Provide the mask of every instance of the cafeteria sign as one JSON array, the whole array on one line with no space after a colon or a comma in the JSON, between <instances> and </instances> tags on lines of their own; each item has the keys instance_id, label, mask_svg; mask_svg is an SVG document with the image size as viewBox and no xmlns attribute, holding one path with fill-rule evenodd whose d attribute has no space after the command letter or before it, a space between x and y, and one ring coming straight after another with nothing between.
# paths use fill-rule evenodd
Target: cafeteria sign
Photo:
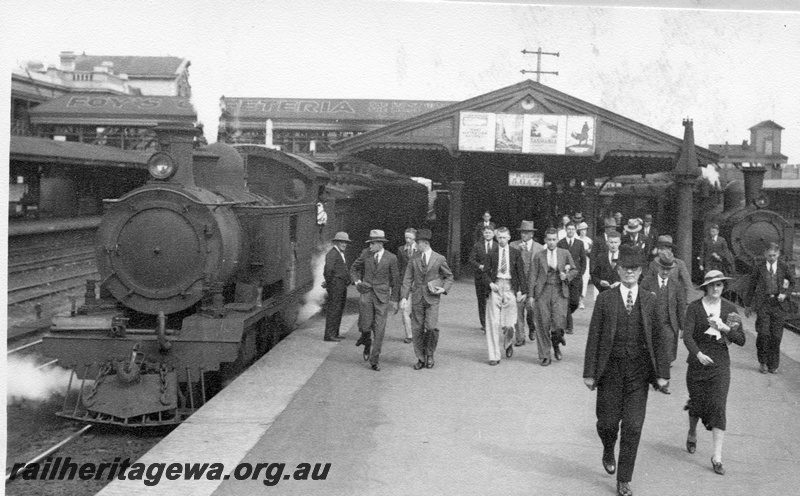
<instances>
[{"instance_id":1,"label":"cafeteria sign","mask_svg":"<svg viewBox=\"0 0 800 496\"><path fill-rule=\"evenodd\" d=\"M460 112L458 150L463 151L482 151L506 153L571 155L591 155L595 153L596 121L595 116L579 115L530 114L499 114L479 112Z\"/></svg>"},{"instance_id":2,"label":"cafeteria sign","mask_svg":"<svg viewBox=\"0 0 800 496\"><path fill-rule=\"evenodd\" d=\"M538 172L509 172L509 179L508 184L509 186L524 187L544 187L544 173Z\"/></svg>"}]
</instances>

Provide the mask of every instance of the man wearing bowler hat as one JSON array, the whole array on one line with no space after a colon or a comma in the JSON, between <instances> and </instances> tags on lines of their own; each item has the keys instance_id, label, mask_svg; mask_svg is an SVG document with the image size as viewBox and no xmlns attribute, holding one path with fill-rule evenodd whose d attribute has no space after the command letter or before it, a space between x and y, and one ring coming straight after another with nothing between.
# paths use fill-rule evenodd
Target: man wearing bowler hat
<instances>
[{"instance_id":1,"label":"man wearing bowler hat","mask_svg":"<svg viewBox=\"0 0 800 496\"><path fill-rule=\"evenodd\" d=\"M529 220L523 220L518 230L520 234L521 239L510 244L519 251L523 262L524 277L524 281L528 281L530 276L531 262L535 254L544 249L544 246L533 240L533 234L536 230L534 227L534 222ZM535 339L535 323L533 305L526 299L517 303L517 321L515 325L515 346L521 346L525 344L525 325L527 322L529 339L533 342Z\"/></svg>"},{"instance_id":2,"label":"man wearing bowler hat","mask_svg":"<svg viewBox=\"0 0 800 496\"><path fill-rule=\"evenodd\" d=\"M380 371L379 359L385 332L386 322L390 301L394 313L397 313L401 284L397 256L384 249L385 238L384 231L375 229L370 231L370 238L366 241L369 245L352 264L350 271L351 278L355 283L360 295L358 324L361 335L355 346L364 345L363 360L369 360L371 367L374 371Z\"/></svg>"},{"instance_id":3,"label":"man wearing bowler hat","mask_svg":"<svg viewBox=\"0 0 800 496\"><path fill-rule=\"evenodd\" d=\"M454 278L444 256L433 251L430 246L431 234L430 229L420 229L417 233L417 251L408 262L403 278L401 307L406 308L411 304L412 310L412 335L414 350L417 361L413 368L417 370L434 367L434 354L439 340L438 315L440 296L451 288Z\"/></svg>"},{"instance_id":4,"label":"man wearing bowler hat","mask_svg":"<svg viewBox=\"0 0 800 496\"><path fill-rule=\"evenodd\" d=\"M617 269L621 283L617 288L603 292L597 297L590 324L586 347L583 376L585 385L591 390L597 389L596 410L597 421L596 428L603 445L602 465L608 474L617 473L617 495L632 496L631 481L646 411L648 391L651 382L657 389L668 386L670 357L664 336L666 323L657 303L656 295L639 287L638 282L645 260L644 253L625 244L620 248ZM618 471L615 450L618 436L620 440Z\"/></svg>"},{"instance_id":5,"label":"man wearing bowler hat","mask_svg":"<svg viewBox=\"0 0 800 496\"><path fill-rule=\"evenodd\" d=\"M346 301L348 287L350 280L345 253L347 247L351 240L346 232L337 232L332 241L333 246L327 254L323 273L324 285L328 294L326 309L326 323L324 337L324 341L340 341L339 330Z\"/></svg>"},{"instance_id":6,"label":"man wearing bowler hat","mask_svg":"<svg viewBox=\"0 0 800 496\"><path fill-rule=\"evenodd\" d=\"M658 273L649 275L642 280L641 288L656 294L661 311L668 317L669 332L664 335L668 339L667 347L670 352L670 363L676 359L678 343L686 313L687 305L687 297L684 289L674 278L670 278L670 272L676 265L674 257L664 256L657 256L655 261L659 268ZM661 393L670 394L666 388L662 388Z\"/></svg>"}]
</instances>

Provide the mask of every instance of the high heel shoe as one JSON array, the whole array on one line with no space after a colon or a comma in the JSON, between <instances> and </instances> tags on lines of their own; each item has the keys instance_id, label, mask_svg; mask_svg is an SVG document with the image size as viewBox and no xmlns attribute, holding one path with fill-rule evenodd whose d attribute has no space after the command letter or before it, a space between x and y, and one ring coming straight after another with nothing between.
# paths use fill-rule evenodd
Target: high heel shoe
<instances>
[{"instance_id":1,"label":"high heel shoe","mask_svg":"<svg viewBox=\"0 0 800 496\"><path fill-rule=\"evenodd\" d=\"M714 472L719 475L723 475L725 474L725 470L721 462L715 462L712 455L711 461Z\"/></svg>"}]
</instances>

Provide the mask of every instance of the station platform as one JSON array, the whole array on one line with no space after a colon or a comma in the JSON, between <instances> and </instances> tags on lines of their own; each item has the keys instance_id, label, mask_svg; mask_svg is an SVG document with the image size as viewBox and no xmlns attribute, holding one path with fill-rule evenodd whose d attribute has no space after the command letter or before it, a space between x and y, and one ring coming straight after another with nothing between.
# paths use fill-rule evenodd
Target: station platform
<instances>
[{"instance_id":1,"label":"station platform","mask_svg":"<svg viewBox=\"0 0 800 496\"><path fill-rule=\"evenodd\" d=\"M404 332L400 314L389 317L379 373L371 370L354 344L358 336L355 313L346 314L342 328L347 338L339 343L323 342L323 317L318 315L288 337L138 461L144 463L224 463L228 475L238 463L287 464L275 486L264 485L265 471L256 480L165 480L148 487L141 481L115 481L98 494L105 496L150 494L169 495L312 494L329 495L436 495L537 494L560 495L615 494L615 476L606 474L601 463L602 447L595 429L595 392L587 391L582 380L583 357L592 304L575 312L575 333L567 336L562 360L544 368L538 363L535 342L515 348L514 357L489 367L485 337L479 326L473 281L461 280L442 299L440 310L440 339L434 368L415 371L412 344L403 344ZM671 396L650 389L647 414L632 484L635 495L757 495L796 494L800 489L800 362L800 338L787 330L778 375L758 373L755 346L754 318L745 319L748 340L744 347L731 346L732 380L728 402L728 425L723 453L726 476L716 475L711 469L712 436L700 426L696 454L689 454L684 447L689 420L683 408L688 397L685 381L687 351L682 344L671 371ZM300 463L331 465L324 480L294 480L290 475Z\"/></svg>"}]
</instances>

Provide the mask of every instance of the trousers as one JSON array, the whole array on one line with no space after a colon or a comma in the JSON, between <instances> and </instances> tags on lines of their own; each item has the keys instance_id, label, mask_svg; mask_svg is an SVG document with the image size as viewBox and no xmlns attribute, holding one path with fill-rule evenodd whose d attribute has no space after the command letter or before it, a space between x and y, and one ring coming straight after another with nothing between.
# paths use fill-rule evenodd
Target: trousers
<instances>
[{"instance_id":1,"label":"trousers","mask_svg":"<svg viewBox=\"0 0 800 496\"><path fill-rule=\"evenodd\" d=\"M783 330L785 319L785 313L776 299L771 298L766 300L757 313L756 324L757 339L756 340L757 356L759 363L766 364L769 370L774 370L779 367L780 359L780 345L782 340Z\"/></svg>"},{"instance_id":2,"label":"trousers","mask_svg":"<svg viewBox=\"0 0 800 496\"><path fill-rule=\"evenodd\" d=\"M536 337L539 359L550 359L551 355L552 342L551 335L551 330L562 330L566 328L567 310L568 300L562 295L560 284L546 284L542 292L536 300L534 305L536 325Z\"/></svg>"},{"instance_id":3,"label":"trousers","mask_svg":"<svg viewBox=\"0 0 800 496\"><path fill-rule=\"evenodd\" d=\"M367 335L365 341L365 346L371 346L371 350L369 362L372 366L378 364L385 332L387 316L388 316L389 302L381 303L373 292L368 292L360 295L358 324L360 332Z\"/></svg>"},{"instance_id":4,"label":"trousers","mask_svg":"<svg viewBox=\"0 0 800 496\"><path fill-rule=\"evenodd\" d=\"M491 291L487 306L487 318L486 335L489 360L499 361L504 350L514 343L514 328L517 316L515 296L511 288L511 281L506 279L497 279L498 292ZM503 344L501 349L501 334L503 338Z\"/></svg>"}]
</instances>

